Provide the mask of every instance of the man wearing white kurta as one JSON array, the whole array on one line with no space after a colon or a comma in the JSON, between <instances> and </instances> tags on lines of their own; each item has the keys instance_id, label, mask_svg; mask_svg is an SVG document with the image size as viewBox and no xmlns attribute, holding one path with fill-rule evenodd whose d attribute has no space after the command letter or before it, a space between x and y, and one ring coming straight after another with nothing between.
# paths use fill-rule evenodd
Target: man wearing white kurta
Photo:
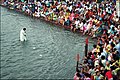
<instances>
[{"instance_id":1,"label":"man wearing white kurta","mask_svg":"<svg viewBox=\"0 0 120 80\"><path fill-rule=\"evenodd\" d=\"M20 32L20 41L26 41L26 28L23 28Z\"/></svg>"}]
</instances>

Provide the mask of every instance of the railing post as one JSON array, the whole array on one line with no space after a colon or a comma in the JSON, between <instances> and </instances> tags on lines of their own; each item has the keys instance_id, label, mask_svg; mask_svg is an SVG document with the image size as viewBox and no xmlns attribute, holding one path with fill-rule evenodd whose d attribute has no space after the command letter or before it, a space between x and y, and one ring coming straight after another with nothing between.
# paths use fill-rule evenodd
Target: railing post
<instances>
[{"instance_id":1,"label":"railing post","mask_svg":"<svg viewBox=\"0 0 120 80\"><path fill-rule=\"evenodd\" d=\"M76 71L78 71L78 66L80 57L78 53L77 56L77 60Z\"/></svg>"},{"instance_id":2,"label":"railing post","mask_svg":"<svg viewBox=\"0 0 120 80\"><path fill-rule=\"evenodd\" d=\"M87 57L88 47L88 36L85 41L85 57Z\"/></svg>"}]
</instances>

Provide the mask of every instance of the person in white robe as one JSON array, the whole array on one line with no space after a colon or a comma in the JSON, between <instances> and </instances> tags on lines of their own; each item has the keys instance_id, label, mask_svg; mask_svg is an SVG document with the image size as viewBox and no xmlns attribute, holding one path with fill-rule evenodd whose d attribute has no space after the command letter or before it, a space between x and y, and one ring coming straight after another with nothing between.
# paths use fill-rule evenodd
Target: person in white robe
<instances>
[{"instance_id":1,"label":"person in white robe","mask_svg":"<svg viewBox=\"0 0 120 80\"><path fill-rule=\"evenodd\" d=\"M26 41L27 40L26 37L26 28L23 28L20 32L20 41Z\"/></svg>"}]
</instances>

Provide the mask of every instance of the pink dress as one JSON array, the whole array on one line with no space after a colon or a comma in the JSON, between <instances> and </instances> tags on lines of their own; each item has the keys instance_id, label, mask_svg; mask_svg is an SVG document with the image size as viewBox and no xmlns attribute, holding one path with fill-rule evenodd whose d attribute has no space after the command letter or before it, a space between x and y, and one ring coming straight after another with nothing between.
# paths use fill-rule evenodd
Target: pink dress
<instances>
[{"instance_id":1,"label":"pink dress","mask_svg":"<svg viewBox=\"0 0 120 80\"><path fill-rule=\"evenodd\" d=\"M79 80L79 78L76 74L78 73L76 72L74 76L74 80Z\"/></svg>"},{"instance_id":2,"label":"pink dress","mask_svg":"<svg viewBox=\"0 0 120 80\"><path fill-rule=\"evenodd\" d=\"M75 80L79 80L79 76L78 78L75 74L74 79Z\"/></svg>"},{"instance_id":3,"label":"pink dress","mask_svg":"<svg viewBox=\"0 0 120 80\"><path fill-rule=\"evenodd\" d=\"M70 18L69 16L70 20L71 22L74 18L74 13L71 13Z\"/></svg>"}]
</instances>

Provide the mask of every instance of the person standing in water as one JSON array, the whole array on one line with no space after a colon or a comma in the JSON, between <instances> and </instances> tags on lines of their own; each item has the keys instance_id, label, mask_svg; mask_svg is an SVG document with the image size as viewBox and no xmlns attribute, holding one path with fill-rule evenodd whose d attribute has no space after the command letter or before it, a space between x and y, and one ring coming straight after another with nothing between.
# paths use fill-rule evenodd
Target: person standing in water
<instances>
[{"instance_id":1,"label":"person standing in water","mask_svg":"<svg viewBox=\"0 0 120 80\"><path fill-rule=\"evenodd\" d=\"M20 32L20 41L26 41L27 40L26 37L26 28L23 28Z\"/></svg>"}]
</instances>

